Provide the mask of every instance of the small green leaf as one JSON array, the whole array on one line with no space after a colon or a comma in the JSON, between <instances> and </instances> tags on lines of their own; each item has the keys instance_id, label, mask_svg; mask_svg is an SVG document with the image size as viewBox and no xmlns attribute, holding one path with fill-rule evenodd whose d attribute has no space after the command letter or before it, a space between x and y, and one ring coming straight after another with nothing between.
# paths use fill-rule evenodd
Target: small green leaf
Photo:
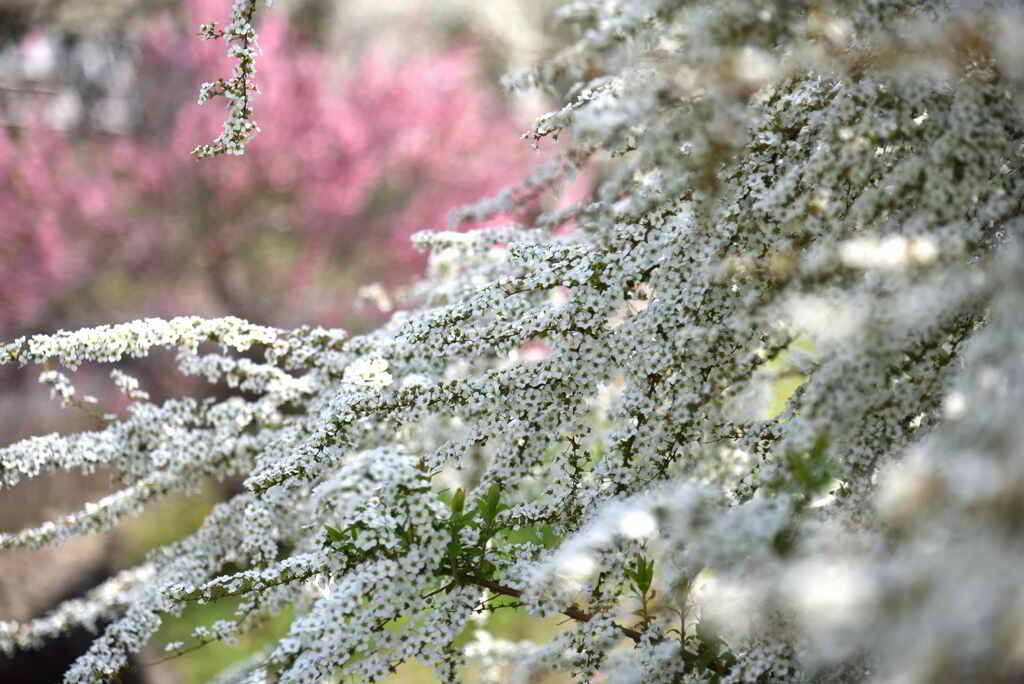
<instances>
[{"instance_id":1,"label":"small green leaf","mask_svg":"<svg viewBox=\"0 0 1024 684\"><path fill-rule=\"evenodd\" d=\"M642 596L647 594L650 589L653 579L654 562L653 559L649 561L638 553L634 558L633 564L625 569L625 574L633 583L635 588Z\"/></svg>"},{"instance_id":2,"label":"small green leaf","mask_svg":"<svg viewBox=\"0 0 1024 684\"><path fill-rule=\"evenodd\" d=\"M446 557L450 564L454 567L458 565L461 557L463 548L460 540L456 537L449 542L446 548Z\"/></svg>"},{"instance_id":3,"label":"small green leaf","mask_svg":"<svg viewBox=\"0 0 1024 684\"><path fill-rule=\"evenodd\" d=\"M491 485L480 503L480 511L483 518L487 523L493 523L500 509L500 488L496 483Z\"/></svg>"},{"instance_id":4,"label":"small green leaf","mask_svg":"<svg viewBox=\"0 0 1024 684\"><path fill-rule=\"evenodd\" d=\"M465 499L465 492L462 488L458 488L451 500L451 505L452 517L453 519L459 516L463 511Z\"/></svg>"},{"instance_id":5,"label":"small green leaf","mask_svg":"<svg viewBox=\"0 0 1024 684\"><path fill-rule=\"evenodd\" d=\"M324 527L330 541L335 542L341 542L345 540L345 535L341 531L334 527L326 525Z\"/></svg>"},{"instance_id":6,"label":"small green leaf","mask_svg":"<svg viewBox=\"0 0 1024 684\"><path fill-rule=\"evenodd\" d=\"M833 480L829 462L826 455L829 445L829 436L826 432L818 436L810 452L790 452L785 455L785 464L794 481L800 488L806 498L815 495Z\"/></svg>"}]
</instances>

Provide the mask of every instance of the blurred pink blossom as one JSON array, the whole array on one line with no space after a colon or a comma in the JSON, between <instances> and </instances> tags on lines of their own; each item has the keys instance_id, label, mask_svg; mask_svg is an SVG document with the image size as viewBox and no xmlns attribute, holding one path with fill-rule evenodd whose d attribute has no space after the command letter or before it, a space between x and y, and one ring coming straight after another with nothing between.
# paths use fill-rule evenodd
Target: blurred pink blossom
<instances>
[{"instance_id":1,"label":"blurred pink blossom","mask_svg":"<svg viewBox=\"0 0 1024 684\"><path fill-rule=\"evenodd\" d=\"M166 15L151 22L143 33L137 76L143 120L136 135L74 139L65 132L30 126L0 136L0 338L30 330L130 316L229 312L284 326L304 321L335 325L346 312L354 286L365 281L399 282L421 264L406 238L416 230L445 227L450 209L494 192L522 177L541 157L518 137L521 129L494 91L481 85L471 45L399 60L378 49L343 67L337 58L290 39L285 17L272 11L259 27L262 51L255 80L262 92L254 101L263 132L251 142L244 158L224 157L195 162L188 151L219 129L225 111L216 103L194 105L196 84L227 69L222 44L182 32ZM222 2L191 0L186 7L188 27L218 17ZM123 301L110 302L111 287Z\"/></svg>"}]
</instances>

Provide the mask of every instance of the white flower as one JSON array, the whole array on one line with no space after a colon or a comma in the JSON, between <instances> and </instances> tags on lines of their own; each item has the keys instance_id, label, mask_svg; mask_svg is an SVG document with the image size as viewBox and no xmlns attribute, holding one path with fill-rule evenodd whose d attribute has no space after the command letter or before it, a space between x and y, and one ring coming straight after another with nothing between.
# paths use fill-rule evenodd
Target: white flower
<instances>
[{"instance_id":1,"label":"white flower","mask_svg":"<svg viewBox=\"0 0 1024 684\"><path fill-rule=\"evenodd\" d=\"M344 380L349 383L375 389L380 389L391 384L393 379L391 374L387 372L389 365L385 359L377 357L363 357L353 362L345 369Z\"/></svg>"},{"instance_id":2,"label":"white flower","mask_svg":"<svg viewBox=\"0 0 1024 684\"><path fill-rule=\"evenodd\" d=\"M657 532L657 523L653 516L645 510L633 510L622 516L619 525L620 532L625 536L631 539L640 539L652 536Z\"/></svg>"}]
</instances>

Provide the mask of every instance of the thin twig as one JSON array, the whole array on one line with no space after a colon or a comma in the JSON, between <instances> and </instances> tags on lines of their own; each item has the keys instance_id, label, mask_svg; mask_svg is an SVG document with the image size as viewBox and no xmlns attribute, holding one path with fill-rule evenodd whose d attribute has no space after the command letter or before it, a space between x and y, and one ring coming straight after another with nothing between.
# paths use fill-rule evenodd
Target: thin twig
<instances>
[{"instance_id":1,"label":"thin twig","mask_svg":"<svg viewBox=\"0 0 1024 684\"><path fill-rule=\"evenodd\" d=\"M515 598L521 598L523 592L487 579L460 573L455 576L460 581L470 583L498 594ZM588 622L594 618L596 614L587 612L574 604L559 611L577 622ZM643 635L637 631L621 625L615 624L616 628L620 630L623 634L635 642L639 642Z\"/></svg>"}]
</instances>

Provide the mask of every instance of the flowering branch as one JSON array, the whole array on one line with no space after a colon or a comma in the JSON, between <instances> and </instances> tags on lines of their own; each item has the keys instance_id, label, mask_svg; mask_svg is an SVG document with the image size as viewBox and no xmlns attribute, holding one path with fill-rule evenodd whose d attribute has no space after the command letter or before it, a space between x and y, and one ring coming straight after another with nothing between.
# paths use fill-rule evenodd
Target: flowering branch
<instances>
[{"instance_id":1,"label":"flowering branch","mask_svg":"<svg viewBox=\"0 0 1024 684\"><path fill-rule=\"evenodd\" d=\"M203 83L200 87L198 103L203 104L213 97L222 96L229 100L229 115L224 124L223 132L211 143L199 145L191 153L197 158L205 158L224 154L243 155L247 141L260 130L252 118L253 112L249 104L250 94L259 91L251 79L255 72L254 61L259 52L255 30L252 24L257 0L234 0L229 23L221 30L215 23L203 24L200 28L200 36L205 40L223 39L228 45L227 56L236 61L232 78Z\"/></svg>"}]
</instances>

